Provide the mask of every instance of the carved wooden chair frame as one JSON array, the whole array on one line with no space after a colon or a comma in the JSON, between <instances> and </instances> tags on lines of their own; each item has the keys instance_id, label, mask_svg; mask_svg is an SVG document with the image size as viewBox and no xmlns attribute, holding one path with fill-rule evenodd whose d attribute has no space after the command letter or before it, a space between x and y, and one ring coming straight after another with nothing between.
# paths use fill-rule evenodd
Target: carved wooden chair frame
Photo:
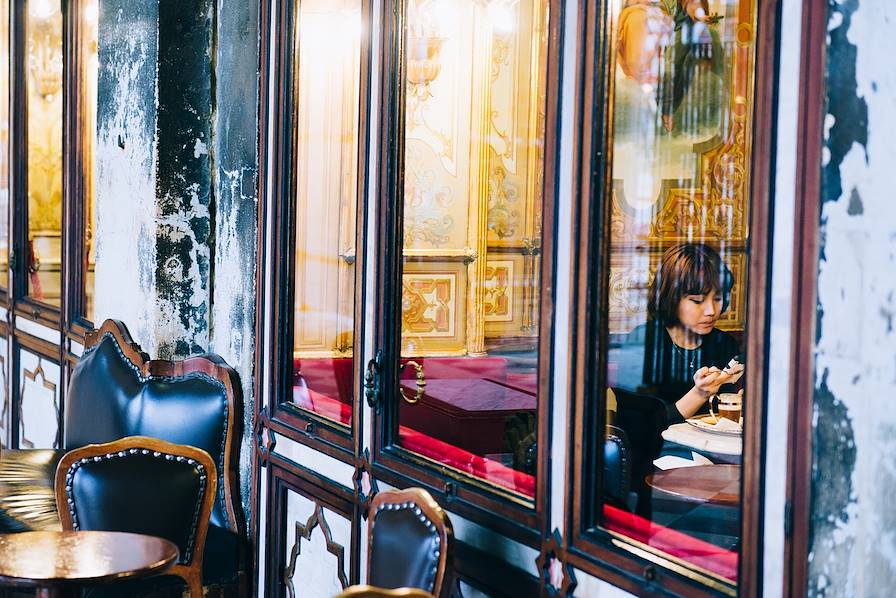
<instances>
[{"instance_id":1,"label":"carved wooden chair frame","mask_svg":"<svg viewBox=\"0 0 896 598\"><path fill-rule=\"evenodd\" d=\"M140 377L169 377L180 378L196 372L204 374L220 382L224 387L227 401L228 417L223 456L223 479L217 480L222 487L225 511L234 531L245 537L246 532L240 499L238 482L239 440L235 438L237 427L242 421L242 388L235 378L235 372L217 355L209 354L191 357L181 360L152 360L131 337L124 323L114 319L106 319L99 328L87 332L85 343L85 351L98 344L107 332L114 337L123 354L139 371Z\"/></svg>"},{"instance_id":2,"label":"carved wooden chair frame","mask_svg":"<svg viewBox=\"0 0 896 598\"><path fill-rule=\"evenodd\" d=\"M191 533L190 554L180 556L178 562L169 569L168 573L181 577L188 585L191 598L203 597L202 584L202 568L205 543L211 513L217 490L217 471L215 463L208 453L192 446L176 444L144 436L132 436L108 443L88 445L66 453L58 464L55 480L55 491L60 520L63 530L77 530L76 505L70 500L72 475L84 461L94 461L97 457L103 459L126 458L130 455L149 454L165 459L171 457L187 460L189 464L197 466L204 477L204 484L200 489L198 508L198 517L194 518L194 528Z\"/></svg>"}]
</instances>

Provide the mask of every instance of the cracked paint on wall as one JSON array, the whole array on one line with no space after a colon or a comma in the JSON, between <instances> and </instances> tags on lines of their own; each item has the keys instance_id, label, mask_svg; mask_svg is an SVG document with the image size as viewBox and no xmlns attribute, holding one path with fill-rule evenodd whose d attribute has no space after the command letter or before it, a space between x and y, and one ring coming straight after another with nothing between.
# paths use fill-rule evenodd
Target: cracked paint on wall
<instances>
[{"instance_id":1,"label":"cracked paint on wall","mask_svg":"<svg viewBox=\"0 0 896 598\"><path fill-rule=\"evenodd\" d=\"M206 351L209 344L209 315L211 298L214 212L209 154L206 148L211 136L211 120L213 97L211 70L213 12L211 0L160 0L159 7L158 153L165 158L157 162L156 303L156 329L159 357L188 356Z\"/></svg>"},{"instance_id":2,"label":"cracked paint on wall","mask_svg":"<svg viewBox=\"0 0 896 598\"><path fill-rule=\"evenodd\" d=\"M808 596L887 596L896 585L896 510L891 499L896 489L896 413L891 402L896 383L896 332L892 324L896 303L896 219L892 189L892 140L896 138L896 73L887 57L896 54L896 37L890 33L896 21L896 3L868 0L832 0L829 4L827 94L822 182L821 251L819 266L812 485Z\"/></svg>"},{"instance_id":3,"label":"cracked paint on wall","mask_svg":"<svg viewBox=\"0 0 896 598\"><path fill-rule=\"evenodd\" d=\"M97 128L97 140L95 153L96 231L95 311L97 322L109 317L124 320L145 350L155 353L155 317L151 304L156 282L155 214L156 208L157 117L158 5L153 2L133 2L129 0L103 0L99 10Z\"/></svg>"}]
</instances>

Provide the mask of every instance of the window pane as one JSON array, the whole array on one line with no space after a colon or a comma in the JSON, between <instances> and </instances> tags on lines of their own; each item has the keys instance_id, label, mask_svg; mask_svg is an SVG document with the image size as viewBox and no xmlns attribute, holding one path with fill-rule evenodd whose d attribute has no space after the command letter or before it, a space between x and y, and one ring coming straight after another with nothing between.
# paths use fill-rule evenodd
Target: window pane
<instances>
[{"instance_id":1,"label":"window pane","mask_svg":"<svg viewBox=\"0 0 896 598\"><path fill-rule=\"evenodd\" d=\"M84 88L83 109L84 126L82 136L83 158L84 162L83 203L85 223L84 240L85 263L84 268L85 318L94 322L94 298L96 254L96 246L94 235L96 228L95 193L93 172L94 148L94 141L96 137L97 83L98 58L97 54L98 16L97 0L86 0L83 5L82 24L82 46Z\"/></svg>"},{"instance_id":2,"label":"window pane","mask_svg":"<svg viewBox=\"0 0 896 598\"><path fill-rule=\"evenodd\" d=\"M296 224L293 404L344 424L350 424L353 399L353 363L356 215L358 196L358 166L362 16L362 0L302 0L299 5L296 95L297 114L294 126L298 136L294 169L296 182L295 215Z\"/></svg>"},{"instance_id":3,"label":"window pane","mask_svg":"<svg viewBox=\"0 0 896 598\"><path fill-rule=\"evenodd\" d=\"M9 169L10 165L9 146L10 121L9 114L10 88L9 82L10 52L9 0L0 0L0 30L0 287L8 288L9 228L8 216L10 191L9 186Z\"/></svg>"},{"instance_id":4,"label":"window pane","mask_svg":"<svg viewBox=\"0 0 896 598\"><path fill-rule=\"evenodd\" d=\"M25 4L25 38L27 53L25 75L26 80L28 196L28 237L30 254L28 264L28 293L31 297L56 306L60 306L61 272L62 117L62 14L58 0L35 0Z\"/></svg>"},{"instance_id":5,"label":"window pane","mask_svg":"<svg viewBox=\"0 0 896 598\"><path fill-rule=\"evenodd\" d=\"M528 496L535 495L538 332L545 92L548 5L547 1L411 0L408 4L406 83L402 307L402 397L399 409L398 444L431 459Z\"/></svg>"},{"instance_id":6,"label":"window pane","mask_svg":"<svg viewBox=\"0 0 896 598\"><path fill-rule=\"evenodd\" d=\"M610 233L607 383L607 422L603 525L731 581L736 579L739 541L742 426L759 424L749 420L750 395L742 386L748 257L748 191L753 85L753 38L754 2L733 0L612 1L615 58L612 149L612 205ZM627 472L615 456L620 450L630 454L631 469Z\"/></svg>"}]
</instances>

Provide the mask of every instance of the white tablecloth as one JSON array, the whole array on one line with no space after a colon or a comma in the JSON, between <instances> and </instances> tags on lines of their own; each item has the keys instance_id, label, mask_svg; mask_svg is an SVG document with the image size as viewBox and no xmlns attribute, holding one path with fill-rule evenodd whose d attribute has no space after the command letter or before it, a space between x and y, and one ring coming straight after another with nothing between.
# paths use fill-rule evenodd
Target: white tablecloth
<instances>
[{"instance_id":1,"label":"white tablecloth","mask_svg":"<svg viewBox=\"0 0 896 598\"><path fill-rule=\"evenodd\" d=\"M742 452L742 436L732 436L717 434L701 430L686 423L679 423L671 426L662 432L662 437L666 440L700 451L725 455L740 456Z\"/></svg>"}]
</instances>

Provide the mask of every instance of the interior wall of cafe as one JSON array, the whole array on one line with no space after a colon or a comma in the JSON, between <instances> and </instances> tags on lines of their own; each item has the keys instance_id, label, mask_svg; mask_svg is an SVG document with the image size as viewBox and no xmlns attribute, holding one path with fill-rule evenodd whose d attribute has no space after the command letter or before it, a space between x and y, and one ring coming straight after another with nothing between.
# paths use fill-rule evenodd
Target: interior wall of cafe
<instances>
[{"instance_id":1,"label":"interior wall of cafe","mask_svg":"<svg viewBox=\"0 0 896 598\"><path fill-rule=\"evenodd\" d=\"M847 0L831 3L828 16L827 95L822 162L821 223L815 352L811 513L808 596L881 596L890 594L896 585L896 513L892 498L896 489L896 411L893 407L893 390L896 385L896 222L892 177L893 141L896 135L896 75L891 58L896 52L896 42L891 27L896 21L896 5L886 0Z\"/></svg>"},{"instance_id":2,"label":"interior wall of cafe","mask_svg":"<svg viewBox=\"0 0 896 598\"><path fill-rule=\"evenodd\" d=\"M96 322L112 317L124 321L144 351L154 358L184 357L209 351L220 354L240 374L244 397L241 479L244 503L248 507L252 430L255 297L258 52L257 3L232 0L100 0L99 18L96 174Z\"/></svg>"},{"instance_id":3,"label":"interior wall of cafe","mask_svg":"<svg viewBox=\"0 0 896 598\"><path fill-rule=\"evenodd\" d=\"M125 321L139 343L154 357L183 356L209 350L220 353L241 375L245 396L244 487L249 481L248 458L254 350L255 297L258 52L257 2L230 0L100 0L96 168L97 217L96 320L112 317ZM887 0L844 0L831 3L821 246L819 265L811 543L809 593L815 595L880 595L896 584L896 515L889 498L896 489L896 410L887 407L896 379L896 221L889 177L892 139L896 138L896 73L887 57L896 54L896 40L882 24L896 22L896 6ZM771 332L765 479L764 596L781 596L787 435L786 398L789 392L790 308L801 1L782 1L771 301ZM563 143L561 190L558 200L558 262L555 361L566 363L569 293L572 182L572 149ZM566 367L555 367L553 487L563 489L567 395ZM571 139L576 51L576 10L566 10L562 139ZM625 592L576 571L577 596L622 596ZM561 528L567 504L552 501L551 527Z\"/></svg>"}]
</instances>

